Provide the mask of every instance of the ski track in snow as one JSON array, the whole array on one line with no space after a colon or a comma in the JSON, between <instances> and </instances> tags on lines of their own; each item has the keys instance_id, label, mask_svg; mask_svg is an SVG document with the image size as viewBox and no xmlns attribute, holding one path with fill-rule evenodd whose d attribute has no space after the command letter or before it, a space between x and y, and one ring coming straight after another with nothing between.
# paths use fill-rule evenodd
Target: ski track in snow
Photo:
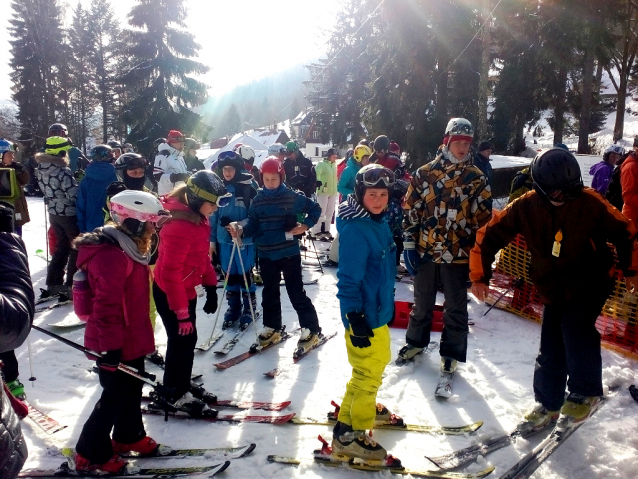
<instances>
[{"instance_id":1,"label":"ski track in snow","mask_svg":"<svg viewBox=\"0 0 638 479\"><path fill-rule=\"evenodd\" d=\"M419 357L415 363L400 367L389 364L377 398L409 423L459 425L483 419L485 424L476 434L456 437L386 431L375 432L373 437L410 468L434 469L424 457L444 454L510 430L533 401L532 378L540 331L539 325L495 308L483 319L482 315L487 308L472 297L469 307L471 321L467 363L460 366L454 383L454 395L447 401L434 399L440 361L438 352ZM231 398L260 401L293 401L286 411L321 419L331 409L330 400L340 401L350 375L336 295L336 268L326 268L318 284L305 286L320 316L320 324L325 332L337 330L339 335L273 380L262 374L291 359L296 343L295 337L279 346L226 371L217 370L211 364L220 360L211 352L196 352L194 372L203 374L204 387L222 399ZM233 461L224 477L253 478L325 478L364 477L363 473L311 464L311 451L319 446L318 433L331 440L330 427L252 424L233 425L169 419L166 423L161 416L144 416L147 433L159 442L177 448L207 448L258 443L251 456ZM31 337L35 383L29 382L29 367L26 341L17 351L21 374L30 403L69 427L48 437L28 419L21 422L30 453L25 468L58 466L62 459L52 453L60 447L74 447L83 426L101 392L96 375L86 370L94 364L79 352L34 330ZM564 444L532 477L552 479L635 478L638 467L638 408L625 387L638 381L635 361L603 349L604 384L624 386L619 393ZM46 263L35 255L36 249L45 249L44 208L40 198L28 198L31 221L23 229L35 291L44 286ZM541 440L536 437L498 451L469 465L465 471L479 471L487 462L497 466L491 477L497 478ZM43 326L73 315L72 305L36 315L35 324ZM300 468L267 463L266 455L305 456L307 460ZM284 288L280 287L284 322L290 331L299 325ZM210 335L215 315L204 315L201 301L198 307L199 341ZM396 282L396 300L411 301L413 286ZM252 326L231 354L243 353L256 338ZM404 330L392 329L393 362L404 341ZM201 458L152 461L158 465L201 465ZM165 352L166 336L158 316L156 341L161 353ZM83 343L83 328L60 332L68 339ZM321 273L312 268L304 268L304 277L315 277ZM161 377L161 370L147 362L147 369ZM327 243L316 242L318 249L326 249ZM440 333L432 333L432 340L440 340ZM387 472L374 477L391 477ZM228 331L222 341L231 337Z\"/></svg>"}]
</instances>

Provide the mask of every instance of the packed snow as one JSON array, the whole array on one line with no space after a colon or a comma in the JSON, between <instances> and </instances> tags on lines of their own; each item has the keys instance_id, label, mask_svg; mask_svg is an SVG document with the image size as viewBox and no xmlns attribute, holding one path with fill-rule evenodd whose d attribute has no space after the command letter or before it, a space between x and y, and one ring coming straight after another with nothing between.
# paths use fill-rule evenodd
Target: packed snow
<instances>
[{"instance_id":1,"label":"packed snow","mask_svg":"<svg viewBox=\"0 0 638 479\"><path fill-rule=\"evenodd\" d=\"M445 436L376 430L373 437L411 469L436 469L423 455L440 455L511 430L533 400L532 379L540 332L539 325L496 308L483 318L487 307L470 295L469 309L471 322L467 363L460 366L451 400L434 399L440 359L436 352L402 368L390 363L377 399L409 423L459 425L481 420L486 424L476 433L464 436ZM333 399L339 403L350 375L336 295L336 269L325 269L323 273L308 265L303 274L308 278L320 277L318 284L305 287L317 310L324 333L339 331L337 336L273 380L262 374L291 359L296 337L226 371L216 370L212 363L219 361L212 351L196 354L194 372L203 374L204 387L222 399L239 399L261 401L293 401L287 410L303 417L324 418ZM320 446L317 434L331 440L331 428L319 426L211 423L197 420L165 420L160 416L144 416L147 433L161 443L177 448L207 448L256 443L258 448L247 458L234 460L224 476L242 478L359 478L368 473L326 467L312 462L312 450ZM30 382L27 342L17 352L29 402L67 427L49 437L27 418L22 423L30 454L25 468L57 467L63 459L55 452L62 447L74 447L83 426L101 392L96 373L88 372L93 363L77 350L34 330L30 337L34 382ZM568 440L532 477L539 478L635 478L638 470L638 405L627 392L627 385L637 382L636 362L606 349L603 353L604 381L607 386L622 386L618 394ZM28 198L31 221L23 228L35 290L44 286L46 262L34 254L45 247L44 207L40 198ZM488 463L497 466L491 477L498 477L541 440L534 437L498 451L469 465L463 471L479 471ZM70 305L36 315L34 324L51 329L49 324L75 315ZM202 465L211 458L153 459L156 466ZM215 316L204 314L199 304L198 325L200 342L210 335ZM296 315L282 287L283 320L290 330L298 327ZM266 459L269 454L306 458L300 467L269 464ZM229 356L244 352L256 338L252 326ZM413 293L409 284L397 283L396 300L411 301ZM83 328L56 331L68 339L83 343ZM404 330L392 329L393 357L404 342ZM159 318L155 338L162 354L166 349L166 336ZM147 370L161 374L160 368L148 363ZM389 473L369 473L376 477L390 477ZM327 243L316 242L318 249L326 249ZM432 333L432 340L440 340L440 333ZM254 410L253 414L281 414ZM232 335L227 331L220 345ZM312 263L314 255L309 254L307 262Z\"/></svg>"}]
</instances>

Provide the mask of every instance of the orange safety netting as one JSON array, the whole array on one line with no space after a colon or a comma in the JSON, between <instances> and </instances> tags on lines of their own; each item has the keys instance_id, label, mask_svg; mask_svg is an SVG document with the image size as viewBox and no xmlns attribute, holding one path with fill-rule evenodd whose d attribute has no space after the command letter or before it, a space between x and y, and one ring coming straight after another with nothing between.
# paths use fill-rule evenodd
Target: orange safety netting
<instances>
[{"instance_id":1,"label":"orange safety netting","mask_svg":"<svg viewBox=\"0 0 638 479\"><path fill-rule=\"evenodd\" d=\"M505 293L495 306L540 323L542 315L542 303L529 277L529 269L531 257L528 251L523 237L519 235L507 247L500 251L490 286L490 293L487 300L488 304L493 304L501 295ZM637 323L638 317L638 301L635 295L626 291L624 278L617 274L616 284L612 293L605 304L595 325L602 336L603 346L632 357L638 359Z\"/></svg>"}]
</instances>

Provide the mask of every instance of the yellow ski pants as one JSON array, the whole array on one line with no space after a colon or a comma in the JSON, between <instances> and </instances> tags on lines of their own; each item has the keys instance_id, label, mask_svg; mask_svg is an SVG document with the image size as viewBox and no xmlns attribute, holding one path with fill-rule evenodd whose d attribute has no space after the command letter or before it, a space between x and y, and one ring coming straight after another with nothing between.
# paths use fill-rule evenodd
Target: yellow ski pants
<instances>
[{"instance_id":1,"label":"yellow ski pants","mask_svg":"<svg viewBox=\"0 0 638 479\"><path fill-rule=\"evenodd\" d=\"M357 348L352 345L350 334L350 329L346 330L345 335L346 345L349 362L353 369L351 378L346 387L346 391L340 409L338 420L347 425L351 425L354 430L368 430L373 428L376 411L376 397L378 389L382 383L382 375L391 358L390 338L389 327L385 325L373 330L374 336L370 338L371 346L367 348Z\"/></svg>"}]
</instances>

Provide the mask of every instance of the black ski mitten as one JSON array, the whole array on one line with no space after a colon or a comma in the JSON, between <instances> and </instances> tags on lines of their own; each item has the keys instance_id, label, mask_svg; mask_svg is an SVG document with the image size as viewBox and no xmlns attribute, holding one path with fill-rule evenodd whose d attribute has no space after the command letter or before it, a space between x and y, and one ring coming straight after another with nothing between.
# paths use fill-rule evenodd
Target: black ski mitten
<instances>
[{"instance_id":1,"label":"black ski mitten","mask_svg":"<svg viewBox=\"0 0 638 479\"><path fill-rule=\"evenodd\" d=\"M206 301L203 310L206 314L213 314L217 309L218 298L217 291L217 287L214 285L210 286L204 286L206 293Z\"/></svg>"},{"instance_id":2,"label":"black ski mitten","mask_svg":"<svg viewBox=\"0 0 638 479\"><path fill-rule=\"evenodd\" d=\"M346 317L350 323L351 333L351 341L353 346L360 348L366 348L371 346L370 337L374 337L374 333L366 321L365 316L363 312L353 312L347 313Z\"/></svg>"},{"instance_id":3,"label":"black ski mitten","mask_svg":"<svg viewBox=\"0 0 638 479\"><path fill-rule=\"evenodd\" d=\"M170 180L173 184L174 183L182 181L184 182L190 177L190 173L172 173L170 176Z\"/></svg>"}]
</instances>

